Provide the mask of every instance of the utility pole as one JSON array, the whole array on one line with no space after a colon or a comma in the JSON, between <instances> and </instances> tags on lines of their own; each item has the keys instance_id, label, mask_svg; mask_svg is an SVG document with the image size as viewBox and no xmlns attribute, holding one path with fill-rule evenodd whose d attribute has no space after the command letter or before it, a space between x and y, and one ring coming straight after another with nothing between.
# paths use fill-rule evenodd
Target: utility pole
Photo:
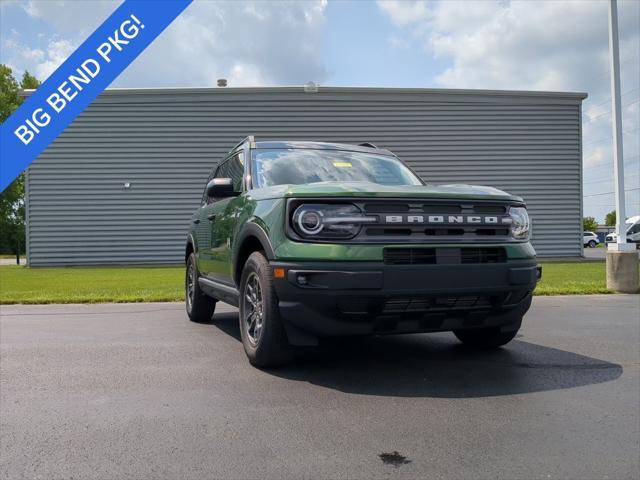
<instances>
[{"instance_id":1,"label":"utility pole","mask_svg":"<svg viewBox=\"0 0 640 480\"><path fill-rule=\"evenodd\" d=\"M621 101L620 86L620 72L618 26L617 0L609 0L609 42L611 85L613 144L614 176L614 188L615 196L617 245L626 244L626 236L625 221L626 217L625 206L624 172Z\"/></svg>"},{"instance_id":2,"label":"utility pole","mask_svg":"<svg viewBox=\"0 0 640 480\"><path fill-rule=\"evenodd\" d=\"M634 243L627 243L626 235L625 218L624 160L623 155L622 120L620 86L620 73L617 0L609 0L609 41L612 111L613 153L614 167L614 186L616 210L616 227L617 239L616 243L609 244L606 259L606 272L607 288L624 293L637 293L639 288L639 278L638 257Z\"/></svg>"}]
</instances>

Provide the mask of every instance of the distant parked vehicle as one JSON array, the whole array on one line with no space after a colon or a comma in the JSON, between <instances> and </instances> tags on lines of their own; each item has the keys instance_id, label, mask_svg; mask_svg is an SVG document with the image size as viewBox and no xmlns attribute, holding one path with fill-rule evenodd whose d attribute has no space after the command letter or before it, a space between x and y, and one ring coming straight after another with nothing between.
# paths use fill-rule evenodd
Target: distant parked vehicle
<instances>
[{"instance_id":1,"label":"distant parked vehicle","mask_svg":"<svg viewBox=\"0 0 640 480\"><path fill-rule=\"evenodd\" d=\"M596 233L592 232L583 232L583 246L586 247L595 248L599 243L599 239Z\"/></svg>"},{"instance_id":2,"label":"distant parked vehicle","mask_svg":"<svg viewBox=\"0 0 640 480\"><path fill-rule=\"evenodd\" d=\"M628 243L636 243L637 246L640 247L640 216L629 217L625 222L625 226L627 226L626 234ZM605 243L613 243L617 241L617 235L614 231L605 237Z\"/></svg>"}]
</instances>

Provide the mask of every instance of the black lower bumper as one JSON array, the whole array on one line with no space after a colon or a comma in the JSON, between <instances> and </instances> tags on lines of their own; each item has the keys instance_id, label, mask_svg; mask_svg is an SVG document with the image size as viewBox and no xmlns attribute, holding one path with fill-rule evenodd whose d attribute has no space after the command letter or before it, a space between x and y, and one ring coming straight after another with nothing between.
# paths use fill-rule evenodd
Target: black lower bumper
<instances>
[{"instance_id":1,"label":"black lower bumper","mask_svg":"<svg viewBox=\"0 0 640 480\"><path fill-rule=\"evenodd\" d=\"M332 263L308 263L270 262L273 268L285 268L285 277L274 280L281 315L289 326L315 336L356 335L440 331L496 326L516 328L531 304L531 296L542 271L533 259L491 264L441 265L387 265L380 263L348 262Z\"/></svg>"}]
</instances>

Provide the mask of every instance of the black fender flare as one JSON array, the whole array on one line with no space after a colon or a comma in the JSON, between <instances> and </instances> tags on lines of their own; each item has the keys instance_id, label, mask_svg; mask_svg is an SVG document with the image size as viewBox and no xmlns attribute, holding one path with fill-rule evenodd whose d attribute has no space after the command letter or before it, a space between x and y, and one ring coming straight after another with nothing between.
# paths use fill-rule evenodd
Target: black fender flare
<instances>
[{"instance_id":1,"label":"black fender flare","mask_svg":"<svg viewBox=\"0 0 640 480\"><path fill-rule=\"evenodd\" d=\"M261 244L268 260L274 260L275 256L274 249L268 236L264 229L257 223L250 221L243 226L234 243L235 247L232 254L232 277L236 278L236 267L240 250L240 247L248 237L256 237Z\"/></svg>"},{"instance_id":2,"label":"black fender flare","mask_svg":"<svg viewBox=\"0 0 640 480\"><path fill-rule=\"evenodd\" d=\"M191 233L187 234L187 238L185 250L185 263L186 261L186 251L190 243L192 246L193 250L197 255L197 244L195 241L195 239Z\"/></svg>"},{"instance_id":3,"label":"black fender flare","mask_svg":"<svg viewBox=\"0 0 640 480\"><path fill-rule=\"evenodd\" d=\"M242 229L237 238L236 245L241 245L247 237L254 236L260 241L264 248L268 260L275 260L275 254L270 240L264 229L258 224L254 222L247 222ZM239 249L234 249L233 261L236 261Z\"/></svg>"}]
</instances>

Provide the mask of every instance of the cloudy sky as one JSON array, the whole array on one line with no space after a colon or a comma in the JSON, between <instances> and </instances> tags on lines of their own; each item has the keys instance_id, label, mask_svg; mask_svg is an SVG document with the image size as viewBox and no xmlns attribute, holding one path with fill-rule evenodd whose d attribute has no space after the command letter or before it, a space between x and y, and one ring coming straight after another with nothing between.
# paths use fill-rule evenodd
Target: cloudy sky
<instances>
[{"instance_id":1,"label":"cloudy sky","mask_svg":"<svg viewBox=\"0 0 640 480\"><path fill-rule=\"evenodd\" d=\"M111 86L123 87L184 86L213 86L217 78L226 77L232 86L279 85L300 85L311 80L322 85L433 87L581 91L590 94L583 108L584 197L585 214L601 219L614 207L607 24L607 0L565 1L377 1L222 2L196 0ZM19 76L26 69L43 81L116 7L119 1L32 1L0 0L0 62L9 64ZM619 1L626 195L629 214L640 214L640 0Z\"/></svg>"}]
</instances>

